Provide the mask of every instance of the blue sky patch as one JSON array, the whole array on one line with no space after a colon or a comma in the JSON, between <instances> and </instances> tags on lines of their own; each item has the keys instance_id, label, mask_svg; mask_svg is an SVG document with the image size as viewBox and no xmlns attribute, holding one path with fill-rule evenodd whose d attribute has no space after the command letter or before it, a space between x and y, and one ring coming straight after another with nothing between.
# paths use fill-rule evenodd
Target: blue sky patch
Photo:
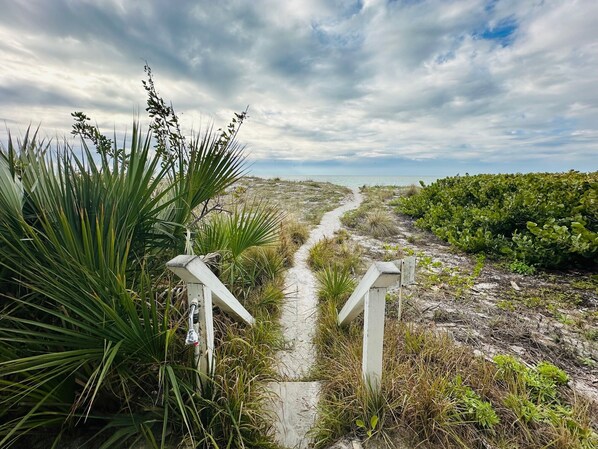
<instances>
[{"instance_id":1,"label":"blue sky patch","mask_svg":"<svg viewBox=\"0 0 598 449\"><path fill-rule=\"evenodd\" d=\"M504 47L510 45L514 38L514 34L518 28L516 20L512 18L504 19L491 26L488 24L480 33L476 33L475 36L482 39L495 41Z\"/></svg>"}]
</instances>

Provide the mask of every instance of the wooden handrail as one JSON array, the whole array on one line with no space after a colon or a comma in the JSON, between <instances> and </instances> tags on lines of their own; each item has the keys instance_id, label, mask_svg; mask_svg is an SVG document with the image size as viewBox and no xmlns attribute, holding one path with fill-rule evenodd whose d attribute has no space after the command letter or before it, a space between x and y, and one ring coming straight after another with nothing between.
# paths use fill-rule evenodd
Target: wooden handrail
<instances>
[{"instance_id":1,"label":"wooden handrail","mask_svg":"<svg viewBox=\"0 0 598 449\"><path fill-rule=\"evenodd\" d=\"M338 318L338 325L346 325L354 319L363 311L364 317L362 368L363 379L376 391L380 389L382 374L382 364L386 294L388 287L398 282L402 285L407 285L414 282L415 263L415 257L410 257L394 262L375 262L366 273L339 313Z\"/></svg>"},{"instance_id":2,"label":"wooden handrail","mask_svg":"<svg viewBox=\"0 0 598 449\"><path fill-rule=\"evenodd\" d=\"M251 325L255 324L255 319L243 306L202 260L199 256L185 255L179 255L165 265L187 284L188 302L190 309L192 304L197 307L198 320L194 324L194 329L199 338L195 346L195 352L196 362L199 372L205 375L211 374L213 370L214 335L212 310L213 304L230 314L238 321Z\"/></svg>"},{"instance_id":3,"label":"wooden handrail","mask_svg":"<svg viewBox=\"0 0 598 449\"><path fill-rule=\"evenodd\" d=\"M179 255L167 263L167 267L171 270L187 283L195 283L204 285L209 288L213 295L214 299L214 303L224 311L232 315L236 320L245 322L250 325L254 324L255 320L252 316L240 303L221 281L214 274L207 265L203 262L199 256Z\"/></svg>"}]
</instances>

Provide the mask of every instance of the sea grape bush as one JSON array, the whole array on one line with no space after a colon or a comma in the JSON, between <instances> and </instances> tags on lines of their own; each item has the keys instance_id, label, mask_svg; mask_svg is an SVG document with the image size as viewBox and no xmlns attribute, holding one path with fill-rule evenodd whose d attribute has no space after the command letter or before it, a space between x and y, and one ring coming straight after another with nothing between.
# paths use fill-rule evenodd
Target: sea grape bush
<instances>
[{"instance_id":1,"label":"sea grape bush","mask_svg":"<svg viewBox=\"0 0 598 449\"><path fill-rule=\"evenodd\" d=\"M441 179L424 188L416 195L401 198L395 203L398 211L417 218L416 225L431 231L441 238L468 252L481 252L497 255L532 266L552 268L565 267L574 264L585 266L596 264L598 260L598 172L586 173L571 171L566 173L546 173L458 176Z\"/></svg>"}]
</instances>

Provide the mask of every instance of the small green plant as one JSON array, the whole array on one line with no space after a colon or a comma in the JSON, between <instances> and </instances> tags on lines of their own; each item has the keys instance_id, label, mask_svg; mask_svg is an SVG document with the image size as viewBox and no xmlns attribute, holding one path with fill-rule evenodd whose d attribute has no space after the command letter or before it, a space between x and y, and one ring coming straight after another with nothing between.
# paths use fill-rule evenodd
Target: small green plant
<instances>
[{"instance_id":1,"label":"small green plant","mask_svg":"<svg viewBox=\"0 0 598 449\"><path fill-rule=\"evenodd\" d=\"M496 305L499 309L512 312L516 310L516 308L512 301L508 300L500 300L498 301L497 301Z\"/></svg>"},{"instance_id":2,"label":"small green plant","mask_svg":"<svg viewBox=\"0 0 598 449\"><path fill-rule=\"evenodd\" d=\"M318 292L318 296L321 300L328 301L333 301L339 305L348 298L355 288L356 282L348 271L336 265L332 265L324 268L316 273L316 276L320 286Z\"/></svg>"},{"instance_id":3,"label":"small green plant","mask_svg":"<svg viewBox=\"0 0 598 449\"><path fill-rule=\"evenodd\" d=\"M385 243L382 247L383 247L384 253L383 260L386 261L391 261L396 260L401 258L403 253L401 249L401 246L397 244L393 245Z\"/></svg>"},{"instance_id":4,"label":"small green plant","mask_svg":"<svg viewBox=\"0 0 598 449\"><path fill-rule=\"evenodd\" d=\"M464 385L461 376L457 375L453 382L452 395L456 401L456 409L459 419L473 422L482 427L490 429L501 421L493 408L491 403L482 399L471 387Z\"/></svg>"},{"instance_id":5,"label":"small green plant","mask_svg":"<svg viewBox=\"0 0 598 449\"><path fill-rule=\"evenodd\" d=\"M377 424L378 426L379 419L377 415L374 415L368 420L357 419L355 422L356 426L364 431L368 439L372 438L376 430Z\"/></svg>"},{"instance_id":6,"label":"small green plant","mask_svg":"<svg viewBox=\"0 0 598 449\"><path fill-rule=\"evenodd\" d=\"M518 418L526 423L535 422L540 422L543 416L537 405L525 397L523 397L514 393L509 393L504 400L504 405L515 413Z\"/></svg>"},{"instance_id":7,"label":"small green plant","mask_svg":"<svg viewBox=\"0 0 598 449\"><path fill-rule=\"evenodd\" d=\"M575 320L571 318L565 314L558 312L554 312L553 314L556 319L562 324L570 326L575 324Z\"/></svg>"},{"instance_id":8,"label":"small green plant","mask_svg":"<svg viewBox=\"0 0 598 449\"><path fill-rule=\"evenodd\" d=\"M569 381L569 377L563 370L548 362L543 361L536 365L536 370L541 377L552 380L558 385L565 385Z\"/></svg>"},{"instance_id":9,"label":"small green plant","mask_svg":"<svg viewBox=\"0 0 598 449\"><path fill-rule=\"evenodd\" d=\"M598 329L590 329L585 331L584 330L583 334L586 339L590 341L598 341Z\"/></svg>"},{"instance_id":10,"label":"small green plant","mask_svg":"<svg viewBox=\"0 0 598 449\"><path fill-rule=\"evenodd\" d=\"M582 365L587 367L594 368L597 366L598 366L598 362L593 359L589 357L583 357L579 360Z\"/></svg>"},{"instance_id":11,"label":"small green plant","mask_svg":"<svg viewBox=\"0 0 598 449\"><path fill-rule=\"evenodd\" d=\"M533 266L529 265L522 261L516 260L510 263L509 268L512 272L524 275L532 275L536 273L536 268Z\"/></svg>"}]
</instances>

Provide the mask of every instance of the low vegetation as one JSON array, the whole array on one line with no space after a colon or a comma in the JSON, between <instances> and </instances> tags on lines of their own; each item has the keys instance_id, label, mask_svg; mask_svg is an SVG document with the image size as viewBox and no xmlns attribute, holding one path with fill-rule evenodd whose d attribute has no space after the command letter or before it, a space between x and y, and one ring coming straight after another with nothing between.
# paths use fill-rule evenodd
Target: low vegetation
<instances>
[{"instance_id":1,"label":"low vegetation","mask_svg":"<svg viewBox=\"0 0 598 449\"><path fill-rule=\"evenodd\" d=\"M365 228L349 227L350 239L361 242L363 260L394 260L409 256L417 257L417 284L402 289L402 313L398 306L401 293L391 289L387 295L382 395L373 395L361 380L362 322L357 321L340 329L336 324L337 314L351 292L357 279L342 272L321 274L319 298L321 322L317 333L318 373L324 381L324 392L320 407L321 414L314 433L319 446L325 447L332 441L350 435L363 440L373 439L382 446L394 447L591 448L598 446L596 414L595 371L596 281L596 274L586 268L567 272L548 272L541 270L524 275L512 272L504 262L497 262L483 253L472 257L444 243L430 233L416 229L409 217L399 214L392 216L398 231L394 236L375 239ZM380 187L365 189L366 200L385 205L397 202L396 195L378 194ZM416 198L426 189L396 188L397 195Z\"/></svg>"},{"instance_id":2,"label":"low vegetation","mask_svg":"<svg viewBox=\"0 0 598 449\"><path fill-rule=\"evenodd\" d=\"M236 183L234 187L229 190L229 196L234 197L251 199L256 197L268 199L269 203L286 212L291 221L295 221L311 228L320 223L322 216L327 212L337 207L351 192L349 188L325 182L307 181L289 181L278 178L266 179L247 176Z\"/></svg>"},{"instance_id":3,"label":"low vegetation","mask_svg":"<svg viewBox=\"0 0 598 449\"><path fill-rule=\"evenodd\" d=\"M329 268L337 268L343 271L353 273L361 271L363 268L361 257L361 250L358 245L351 241L347 233L343 231L339 231L331 238L324 238L313 245L310 249L307 262L311 269L317 272Z\"/></svg>"},{"instance_id":4,"label":"low vegetation","mask_svg":"<svg viewBox=\"0 0 598 449\"><path fill-rule=\"evenodd\" d=\"M400 442L431 448L495 447L500 448L569 448L590 449L598 445L598 436L592 428L590 407L576 396L568 386L568 377L562 370L547 361L528 366L509 355L497 355L493 362L474 354L472 349L456 344L448 334L432 332L420 326L401 323L391 318L386 318L382 393L373 393L361 378L362 326L360 319L342 329L337 324L337 313L352 292L355 282L342 267L331 263L329 268L319 272L319 322L316 338L318 357L317 373L324 380L318 420L313 431L317 447L325 447L336 439L352 434L366 440L375 439L392 446Z\"/></svg>"},{"instance_id":5,"label":"low vegetation","mask_svg":"<svg viewBox=\"0 0 598 449\"><path fill-rule=\"evenodd\" d=\"M354 229L378 239L382 239L394 236L398 231L395 224L392 213L386 204L388 200L394 198L400 190L396 187L369 187L365 186L360 189L364 196L364 200L358 208L345 213L341 219L342 224L351 229Z\"/></svg>"},{"instance_id":6,"label":"low vegetation","mask_svg":"<svg viewBox=\"0 0 598 449\"><path fill-rule=\"evenodd\" d=\"M101 134L83 113L75 113L74 133L82 137L80 149L41 140L33 133L0 149L0 409L0 447L128 447L143 442L148 447L272 447L271 421L263 412L264 394L261 385L273 378L272 354L281 341L277 320L283 296L281 276L285 261L278 238L283 217L265 204L241 204L229 215L222 215L216 199L239 180L244 170L244 156L235 136L245 116L238 113L225 131L210 131L190 141L183 137L174 110L158 96L148 67L145 85L153 135L141 133L137 124L122 147ZM172 256L191 251L212 252L211 266L257 319L251 328L235 323L218 313L215 322L216 346L214 376L202 379L201 393L197 389L192 347L186 345L186 293L165 270L165 264Z\"/></svg>"},{"instance_id":7,"label":"low vegetation","mask_svg":"<svg viewBox=\"0 0 598 449\"><path fill-rule=\"evenodd\" d=\"M482 252L510 259L512 270L525 274L533 273L535 267L566 268L576 264L580 266L595 266L598 260L598 172L586 173L572 171L567 173L546 173L462 176L444 178L422 189L419 193L396 200L397 210L417 219L416 225L431 231L441 238L461 249L472 252Z\"/></svg>"}]
</instances>

